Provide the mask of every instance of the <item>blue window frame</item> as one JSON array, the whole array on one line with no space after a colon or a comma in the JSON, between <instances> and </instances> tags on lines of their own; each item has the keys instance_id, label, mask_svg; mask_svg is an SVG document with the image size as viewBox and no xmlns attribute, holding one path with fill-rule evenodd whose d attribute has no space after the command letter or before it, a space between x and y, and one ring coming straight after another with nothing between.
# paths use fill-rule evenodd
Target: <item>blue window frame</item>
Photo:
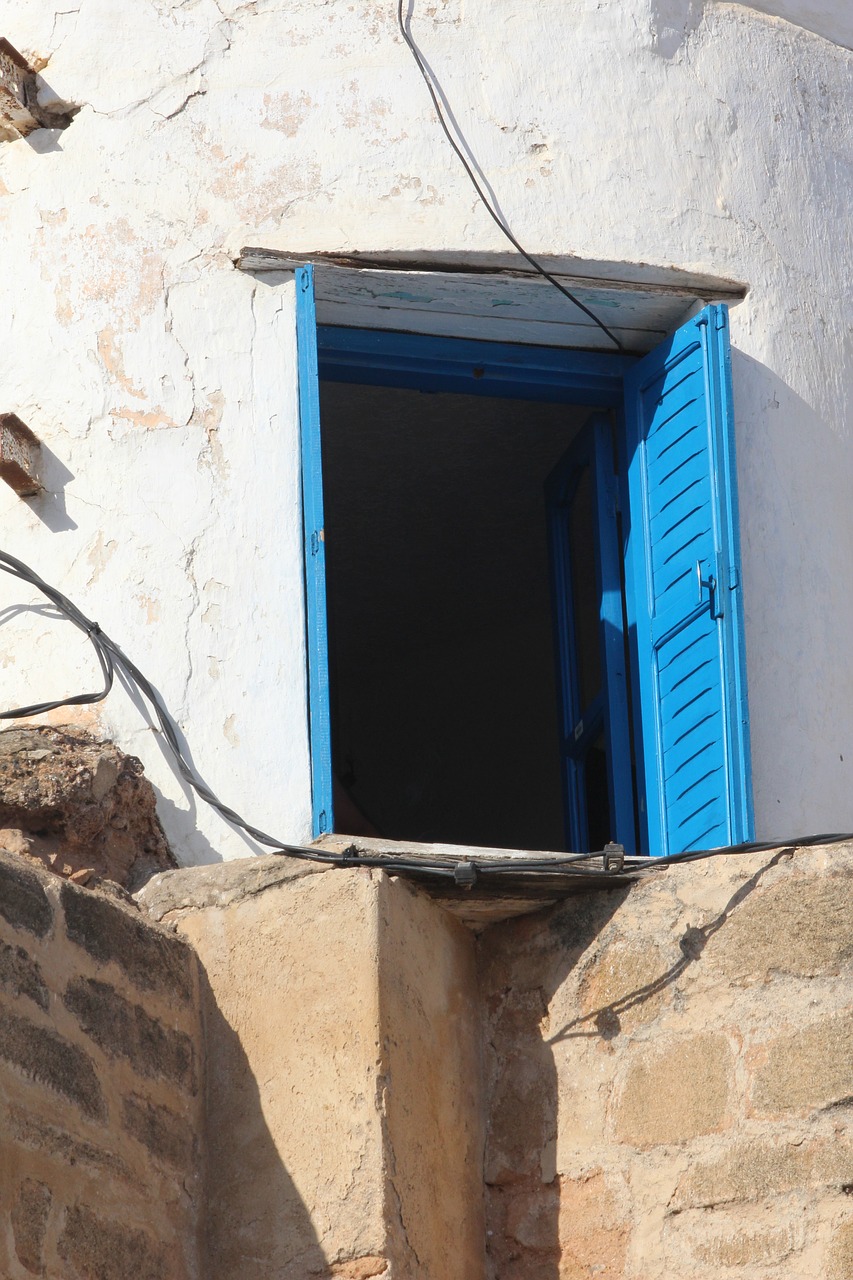
<instances>
[{"instance_id":1,"label":"blue window frame","mask_svg":"<svg viewBox=\"0 0 853 1280\"><path fill-rule=\"evenodd\" d=\"M551 571L555 661L559 706L559 745L564 798L566 848L576 850L596 848L617 836L628 852L636 852L634 798L620 544L617 518L619 506L612 417L597 414L586 424L545 484Z\"/></svg>"},{"instance_id":2,"label":"blue window frame","mask_svg":"<svg viewBox=\"0 0 853 1280\"><path fill-rule=\"evenodd\" d=\"M309 712L315 837L334 828L318 379L585 405L612 412L591 426L578 453L551 487L554 505L586 447L594 495L598 628L603 676L597 698L584 705L578 687L579 658L569 642L572 575L555 576L555 612L564 616L564 639L557 642L568 846L586 839L583 795L586 754L569 746L581 721L580 745L591 748L593 725L605 734L612 833L627 847L655 855L747 839L753 831L726 307L708 307L646 358L316 325L311 265L296 270L297 332L305 553ZM552 517L554 560L568 564L569 545ZM615 423L621 474L616 480L606 434ZM621 506L621 535L607 514ZM694 510L691 493L703 498Z\"/></svg>"}]
</instances>

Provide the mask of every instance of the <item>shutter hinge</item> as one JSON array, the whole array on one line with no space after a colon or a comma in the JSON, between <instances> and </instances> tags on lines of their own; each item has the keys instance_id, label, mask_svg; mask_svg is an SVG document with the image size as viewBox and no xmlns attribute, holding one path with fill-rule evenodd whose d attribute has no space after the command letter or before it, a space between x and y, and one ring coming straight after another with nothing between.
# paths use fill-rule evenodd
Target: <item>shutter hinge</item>
<instances>
[{"instance_id":1,"label":"shutter hinge","mask_svg":"<svg viewBox=\"0 0 853 1280\"><path fill-rule=\"evenodd\" d=\"M320 548L320 544L324 539L324 530L312 531L310 539L310 549L312 555L318 555Z\"/></svg>"},{"instance_id":2,"label":"shutter hinge","mask_svg":"<svg viewBox=\"0 0 853 1280\"><path fill-rule=\"evenodd\" d=\"M728 578L730 590L735 590L739 584L739 575L737 567L733 565L729 567Z\"/></svg>"},{"instance_id":3,"label":"shutter hinge","mask_svg":"<svg viewBox=\"0 0 853 1280\"><path fill-rule=\"evenodd\" d=\"M721 305L716 308L715 328L718 330L724 330L727 325L727 309L725 305Z\"/></svg>"}]
</instances>

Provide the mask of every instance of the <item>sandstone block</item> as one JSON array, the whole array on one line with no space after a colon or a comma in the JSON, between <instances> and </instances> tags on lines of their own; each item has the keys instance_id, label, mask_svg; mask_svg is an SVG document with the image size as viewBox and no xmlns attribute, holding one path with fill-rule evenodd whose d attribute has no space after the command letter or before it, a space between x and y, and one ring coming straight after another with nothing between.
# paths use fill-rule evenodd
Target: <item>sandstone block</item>
<instances>
[{"instance_id":1,"label":"sandstone block","mask_svg":"<svg viewBox=\"0 0 853 1280\"><path fill-rule=\"evenodd\" d=\"M19 1187L12 1209L11 1220L16 1254L21 1265L28 1271L36 1275L43 1275L42 1256L45 1233L52 1200L50 1189L44 1183L27 1178Z\"/></svg>"},{"instance_id":2,"label":"sandstone block","mask_svg":"<svg viewBox=\"0 0 853 1280\"><path fill-rule=\"evenodd\" d=\"M0 986L15 999L25 997L31 1000L43 1010L47 1010L49 997L47 986L44 982L39 965L23 948L5 944L0 940Z\"/></svg>"},{"instance_id":3,"label":"sandstone block","mask_svg":"<svg viewBox=\"0 0 853 1280\"><path fill-rule=\"evenodd\" d=\"M161 1244L152 1239L148 1232L102 1218L84 1205L78 1204L67 1211L64 1229L58 1244L59 1256L78 1274L88 1280L171 1280L186 1273L176 1258Z\"/></svg>"},{"instance_id":4,"label":"sandstone block","mask_svg":"<svg viewBox=\"0 0 853 1280\"><path fill-rule=\"evenodd\" d=\"M724 1275L753 1276L755 1268L774 1267L787 1261L786 1275L797 1276L807 1274L793 1260L802 1248L805 1237L805 1224L801 1215L781 1214L774 1208L759 1204L716 1210L713 1214L701 1209L670 1216L665 1220L662 1242L667 1274L714 1276Z\"/></svg>"},{"instance_id":5,"label":"sandstone block","mask_svg":"<svg viewBox=\"0 0 853 1280\"><path fill-rule=\"evenodd\" d=\"M123 1101L123 1118L125 1127L130 1134L143 1144L156 1159L179 1170L189 1170L193 1163L195 1144L193 1132L184 1120L172 1111L137 1095L131 1095Z\"/></svg>"},{"instance_id":6,"label":"sandstone block","mask_svg":"<svg viewBox=\"0 0 853 1280\"><path fill-rule=\"evenodd\" d=\"M195 1094L197 1085L192 1041L184 1033L167 1028L139 1006L129 1002L108 984L79 977L70 983L63 998L66 1005L75 1015L84 1031L110 1057L120 1056L128 1060L140 1075L168 1080Z\"/></svg>"},{"instance_id":7,"label":"sandstone block","mask_svg":"<svg viewBox=\"0 0 853 1280\"><path fill-rule=\"evenodd\" d=\"M119 1178L126 1182L133 1182L132 1176L123 1160L113 1152L103 1149L92 1142L77 1138L70 1133L42 1119L33 1112L11 1105L5 1113L0 1113L0 1140L4 1145L11 1139L21 1147L41 1152L72 1167L81 1165L104 1174L111 1179Z\"/></svg>"},{"instance_id":8,"label":"sandstone block","mask_svg":"<svg viewBox=\"0 0 853 1280\"><path fill-rule=\"evenodd\" d=\"M853 958L853 929L849 926L853 913L853 875L841 873L831 875L804 877L793 875L766 888L761 886L734 911L724 927L709 939L703 963L717 967L730 979L766 979L775 973L806 976L837 973L842 964Z\"/></svg>"},{"instance_id":9,"label":"sandstone block","mask_svg":"<svg viewBox=\"0 0 853 1280\"><path fill-rule=\"evenodd\" d=\"M732 1054L725 1037L705 1032L685 1040L673 1041L660 1048L641 1048L634 1053L616 1113L616 1133L619 1140L638 1147L685 1142L700 1135L719 1131L725 1125L732 1067Z\"/></svg>"},{"instance_id":10,"label":"sandstone block","mask_svg":"<svg viewBox=\"0 0 853 1280\"><path fill-rule=\"evenodd\" d=\"M825 1107L853 1097L853 1011L825 1018L802 1029L797 1029L775 1039L768 1044L766 1061L756 1075L753 1093L753 1104L758 1111L773 1113Z\"/></svg>"},{"instance_id":11,"label":"sandstone block","mask_svg":"<svg viewBox=\"0 0 853 1280\"><path fill-rule=\"evenodd\" d=\"M93 1064L82 1050L64 1040L52 1030L37 1026L5 1010L0 1009L0 1057L34 1081L58 1093L79 1107L83 1113L93 1119L103 1120L106 1115L105 1103Z\"/></svg>"},{"instance_id":12,"label":"sandstone block","mask_svg":"<svg viewBox=\"0 0 853 1280\"><path fill-rule=\"evenodd\" d=\"M578 1179L561 1179L559 1218L559 1280L583 1280L593 1275L599 1280L621 1280L625 1273L625 1264L630 1225L602 1171L598 1170Z\"/></svg>"},{"instance_id":13,"label":"sandstone block","mask_svg":"<svg viewBox=\"0 0 853 1280\"><path fill-rule=\"evenodd\" d=\"M159 992L187 1003L191 1002L193 990L192 972L193 956L187 944L180 938L154 926L139 916L138 912L99 894L65 882L61 890L61 900L68 937L102 965L113 961L120 966L134 984L142 990Z\"/></svg>"},{"instance_id":14,"label":"sandstone block","mask_svg":"<svg viewBox=\"0 0 853 1280\"><path fill-rule=\"evenodd\" d=\"M673 957L667 957L662 949L654 945L631 945L618 942L605 949L589 972L585 975L581 989L582 1011L587 1015L599 1011L612 1011L623 1030L648 1022L656 1016L664 1002L672 997L672 988L657 985L673 964Z\"/></svg>"},{"instance_id":15,"label":"sandstone block","mask_svg":"<svg viewBox=\"0 0 853 1280\"><path fill-rule=\"evenodd\" d=\"M826 1280L849 1280L853 1273L853 1219L841 1225L835 1234L829 1249L828 1268Z\"/></svg>"},{"instance_id":16,"label":"sandstone block","mask_svg":"<svg viewBox=\"0 0 853 1280\"><path fill-rule=\"evenodd\" d=\"M797 1143L752 1140L734 1142L721 1157L693 1165L676 1188L672 1203L673 1209L706 1208L737 1202L759 1201L768 1196L802 1188L841 1186L853 1181L853 1147L848 1140L838 1135L836 1139Z\"/></svg>"},{"instance_id":17,"label":"sandstone block","mask_svg":"<svg viewBox=\"0 0 853 1280\"><path fill-rule=\"evenodd\" d=\"M35 872L17 859L0 849L0 915L12 926L42 938L46 935L51 925L53 912L43 886Z\"/></svg>"}]
</instances>

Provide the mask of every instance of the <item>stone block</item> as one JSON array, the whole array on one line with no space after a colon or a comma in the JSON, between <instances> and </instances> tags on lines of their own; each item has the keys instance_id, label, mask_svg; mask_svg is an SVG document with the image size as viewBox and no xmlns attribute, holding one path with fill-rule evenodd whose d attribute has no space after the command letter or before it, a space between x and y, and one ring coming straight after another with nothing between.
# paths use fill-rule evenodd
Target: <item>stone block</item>
<instances>
[{"instance_id":1,"label":"stone block","mask_svg":"<svg viewBox=\"0 0 853 1280\"><path fill-rule=\"evenodd\" d=\"M137 909L126 907L102 895L65 882L60 891L68 937L101 964L116 963L137 987L145 991L155 991L188 1004L193 996L193 954L183 939L153 925L139 915Z\"/></svg>"},{"instance_id":2,"label":"stone block","mask_svg":"<svg viewBox=\"0 0 853 1280\"><path fill-rule=\"evenodd\" d=\"M37 874L17 858L0 849L0 915L12 926L30 933L39 938L45 937L50 928L53 916L52 908L43 886Z\"/></svg>"},{"instance_id":3,"label":"stone block","mask_svg":"<svg viewBox=\"0 0 853 1280\"><path fill-rule=\"evenodd\" d=\"M24 997L32 1001L43 1010L48 1008L49 994L38 964L23 947L10 945L0 941L0 987L15 999Z\"/></svg>"},{"instance_id":4,"label":"stone block","mask_svg":"<svg viewBox=\"0 0 853 1280\"><path fill-rule=\"evenodd\" d=\"M701 1033L687 1039L672 1041L660 1047L641 1047L632 1052L626 1081L617 1106L615 1127L618 1140L640 1147L687 1142L700 1135L721 1131L726 1122L733 1056L725 1037L712 1033Z\"/></svg>"},{"instance_id":5,"label":"stone block","mask_svg":"<svg viewBox=\"0 0 853 1280\"><path fill-rule=\"evenodd\" d=\"M766 1059L756 1074L752 1098L755 1109L760 1112L775 1114L781 1112L822 1108L853 1097L853 1011L827 1017L802 1029L797 1028L770 1041L766 1048Z\"/></svg>"},{"instance_id":6,"label":"stone block","mask_svg":"<svg viewBox=\"0 0 853 1280\"><path fill-rule=\"evenodd\" d=\"M102 1148L89 1141L76 1137L67 1131L18 1106L9 1106L5 1112L0 1112L0 1142L5 1143L11 1140L26 1149L40 1152L71 1167L80 1166L104 1175L111 1181L118 1179L130 1183L134 1180L125 1162L113 1152Z\"/></svg>"},{"instance_id":7,"label":"stone block","mask_svg":"<svg viewBox=\"0 0 853 1280\"><path fill-rule=\"evenodd\" d=\"M672 997L672 988L660 983L674 963L672 958L651 942L647 945L632 945L618 942L606 948L584 977L581 987L581 1002L584 1015L610 1012L617 1021L613 1025L621 1030L627 1030L650 1021L655 1017L664 1003Z\"/></svg>"},{"instance_id":8,"label":"stone block","mask_svg":"<svg viewBox=\"0 0 853 1280\"><path fill-rule=\"evenodd\" d=\"M106 1118L106 1108L94 1066L82 1049L64 1040L53 1030L38 1026L0 1008L0 1057L33 1081L58 1093L79 1107L85 1115L93 1119L102 1120Z\"/></svg>"},{"instance_id":9,"label":"stone block","mask_svg":"<svg viewBox=\"0 0 853 1280\"><path fill-rule=\"evenodd\" d=\"M800 1252L806 1239L805 1223L801 1214L779 1213L777 1206L746 1205L709 1212L703 1209L670 1215L665 1220L661 1242L666 1274L698 1276L746 1275L763 1274L763 1268L787 1264L786 1276L807 1275Z\"/></svg>"},{"instance_id":10,"label":"stone block","mask_svg":"<svg viewBox=\"0 0 853 1280\"><path fill-rule=\"evenodd\" d=\"M515 1182L538 1173L543 1150L556 1139L556 1103L554 1075L550 1052L538 1036L525 1048L504 1054L492 1095L485 1172L487 1184L501 1184Z\"/></svg>"},{"instance_id":11,"label":"stone block","mask_svg":"<svg viewBox=\"0 0 853 1280\"><path fill-rule=\"evenodd\" d=\"M83 1280L172 1280L185 1275L185 1270L173 1251L153 1239L148 1232L123 1223L105 1219L83 1204L76 1204L67 1211L63 1230L58 1243L59 1256Z\"/></svg>"},{"instance_id":12,"label":"stone block","mask_svg":"<svg viewBox=\"0 0 853 1280\"><path fill-rule=\"evenodd\" d=\"M167 1028L139 1006L128 1001L109 984L78 977L70 983L63 998L67 1007L77 1018L83 1030L109 1057L124 1057L140 1075L174 1082L194 1094L197 1087L195 1060L192 1042L185 1033Z\"/></svg>"},{"instance_id":13,"label":"stone block","mask_svg":"<svg viewBox=\"0 0 853 1280\"><path fill-rule=\"evenodd\" d=\"M25 1179L19 1187L12 1207L11 1220L15 1249L18 1260L25 1269L35 1275L44 1275L42 1262L44 1239L52 1201L50 1189L44 1184L34 1179Z\"/></svg>"},{"instance_id":14,"label":"stone block","mask_svg":"<svg viewBox=\"0 0 853 1280\"><path fill-rule=\"evenodd\" d=\"M163 1163L179 1170L191 1170L194 1161L195 1141L193 1132L185 1120L174 1112L137 1095L131 1095L123 1100L123 1119L126 1130L147 1148L151 1155Z\"/></svg>"},{"instance_id":15,"label":"stone block","mask_svg":"<svg viewBox=\"0 0 853 1280\"><path fill-rule=\"evenodd\" d=\"M595 1170L578 1179L561 1179L559 1211L559 1280L583 1280L594 1275L597 1280L621 1280L625 1273L626 1255L631 1226L621 1207L619 1199L601 1170Z\"/></svg>"},{"instance_id":16,"label":"stone block","mask_svg":"<svg viewBox=\"0 0 853 1280\"><path fill-rule=\"evenodd\" d=\"M760 1201L768 1197L799 1189L842 1186L853 1181L853 1147L845 1137L838 1135L834 1139L795 1143L778 1140L743 1140L732 1143L723 1154L710 1160L694 1163L676 1187L671 1207L679 1211L690 1208L709 1208L739 1202Z\"/></svg>"},{"instance_id":17,"label":"stone block","mask_svg":"<svg viewBox=\"0 0 853 1280\"><path fill-rule=\"evenodd\" d=\"M829 1247L826 1280L849 1280L853 1274L853 1218L843 1223L836 1231Z\"/></svg>"},{"instance_id":18,"label":"stone block","mask_svg":"<svg viewBox=\"0 0 853 1280\"><path fill-rule=\"evenodd\" d=\"M793 874L766 888L760 885L733 913L724 926L708 940L702 964L715 967L731 980L765 980L775 973L806 977L837 973L842 965L853 957L853 874L841 872L829 875L804 877Z\"/></svg>"}]
</instances>

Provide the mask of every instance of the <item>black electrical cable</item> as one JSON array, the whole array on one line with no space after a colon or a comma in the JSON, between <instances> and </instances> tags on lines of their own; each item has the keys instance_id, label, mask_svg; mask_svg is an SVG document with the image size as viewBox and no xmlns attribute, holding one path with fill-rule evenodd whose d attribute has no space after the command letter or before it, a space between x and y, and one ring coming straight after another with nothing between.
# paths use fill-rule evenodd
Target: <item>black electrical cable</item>
<instances>
[{"instance_id":1,"label":"black electrical cable","mask_svg":"<svg viewBox=\"0 0 853 1280\"><path fill-rule=\"evenodd\" d=\"M412 13L403 19L403 0L398 0L397 16L400 33L411 52L429 92L438 121L448 141L464 168L475 190L489 215L516 250L528 263L539 274L593 321L615 345L620 352L624 352L623 344L598 316L542 266L522 245L506 224L488 197L446 121L432 77L409 31Z\"/></svg>"},{"instance_id":2,"label":"black electrical cable","mask_svg":"<svg viewBox=\"0 0 853 1280\"><path fill-rule=\"evenodd\" d=\"M368 855L359 853L355 845L341 853L282 842L247 822L234 810L220 801L192 766L181 747L179 731L162 698L150 681L98 624L87 617L72 601L17 558L0 551L0 569L35 587L50 600L59 613L85 633L96 652L105 683L99 692L75 695L0 712L0 720L21 719L62 707L95 703L104 700L111 690L116 672L120 672L153 709L161 731L177 763L180 774L195 793L227 821L275 853L320 863L345 867L371 867L388 871L440 877L468 887L481 878L512 876L552 876L556 873L601 881L608 877L660 870L676 864L712 857L834 844L853 840L852 833L823 834L787 840L754 842L681 853L664 857L618 857L614 870L607 871L607 858L614 858L614 849L587 853L571 853L546 859L472 859L447 857L428 859L400 856L395 849L384 855L379 850ZM583 865L603 861L605 868Z\"/></svg>"}]
</instances>

